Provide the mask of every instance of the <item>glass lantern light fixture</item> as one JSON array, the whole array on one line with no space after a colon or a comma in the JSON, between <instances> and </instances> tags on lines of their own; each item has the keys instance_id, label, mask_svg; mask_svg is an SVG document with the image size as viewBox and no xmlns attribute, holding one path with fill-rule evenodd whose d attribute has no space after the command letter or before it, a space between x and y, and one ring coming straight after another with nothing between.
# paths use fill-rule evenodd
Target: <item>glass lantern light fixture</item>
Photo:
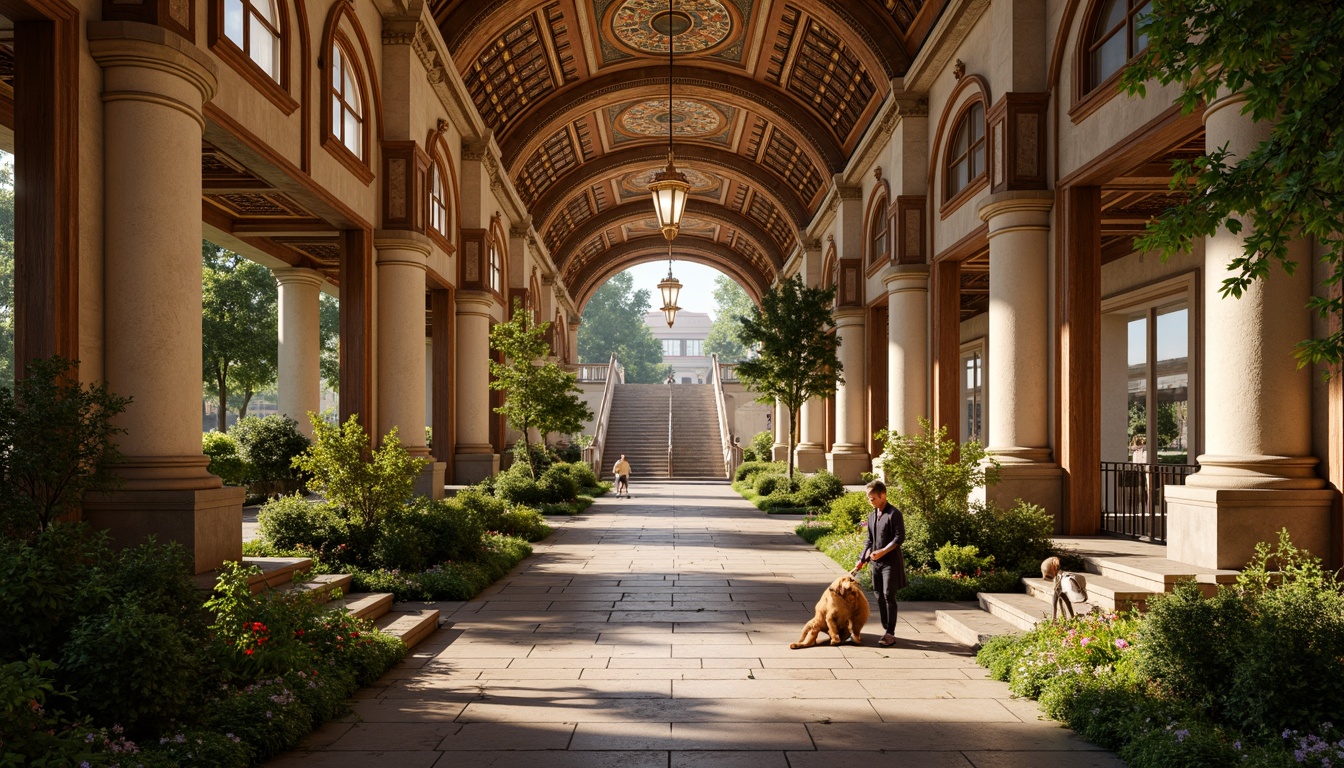
<instances>
[{"instance_id":1,"label":"glass lantern light fixture","mask_svg":"<svg viewBox=\"0 0 1344 768\"><path fill-rule=\"evenodd\" d=\"M677 170L674 162L673 139L673 55L674 51L672 14L673 8L672 0L668 1L668 50L669 68L668 91L668 145L667 166L656 174L648 188L651 194L659 226L665 238L670 243L677 236L691 186L685 174Z\"/></svg>"},{"instance_id":2,"label":"glass lantern light fixture","mask_svg":"<svg viewBox=\"0 0 1344 768\"><path fill-rule=\"evenodd\" d=\"M680 308L677 304L682 283L673 276L672 269L672 249L671 242L669 242L669 271L667 276L657 285L663 300L663 307L660 309L664 312L668 327L672 327L675 321L676 315Z\"/></svg>"}]
</instances>

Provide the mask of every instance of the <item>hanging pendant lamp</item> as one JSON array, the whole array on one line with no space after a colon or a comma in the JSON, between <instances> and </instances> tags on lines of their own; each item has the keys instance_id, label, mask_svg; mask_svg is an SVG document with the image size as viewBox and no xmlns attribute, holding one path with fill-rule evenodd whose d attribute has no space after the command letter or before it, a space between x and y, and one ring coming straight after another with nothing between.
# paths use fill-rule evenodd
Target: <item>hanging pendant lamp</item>
<instances>
[{"instance_id":1,"label":"hanging pendant lamp","mask_svg":"<svg viewBox=\"0 0 1344 768\"><path fill-rule=\"evenodd\" d=\"M672 275L672 246L669 240L669 273L658 286L663 302L662 312L664 312L668 327L672 327L675 321L676 315L680 308L677 304L682 284Z\"/></svg>"},{"instance_id":2,"label":"hanging pendant lamp","mask_svg":"<svg viewBox=\"0 0 1344 768\"><path fill-rule=\"evenodd\" d=\"M673 145L673 60L674 46L673 39L672 0L668 1L668 47L669 65L668 110L668 145L667 166L656 174L648 188L651 193L659 226L665 238L669 243L677 237L691 185L686 176L675 168Z\"/></svg>"}]
</instances>

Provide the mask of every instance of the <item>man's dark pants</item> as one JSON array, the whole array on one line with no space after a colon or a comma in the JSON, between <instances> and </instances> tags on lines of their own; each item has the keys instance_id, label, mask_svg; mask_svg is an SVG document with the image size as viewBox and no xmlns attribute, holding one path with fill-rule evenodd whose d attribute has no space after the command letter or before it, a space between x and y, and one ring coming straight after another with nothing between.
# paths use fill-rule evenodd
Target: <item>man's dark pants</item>
<instances>
[{"instance_id":1,"label":"man's dark pants","mask_svg":"<svg viewBox=\"0 0 1344 768\"><path fill-rule=\"evenodd\" d=\"M876 562L871 562L871 574L879 608L881 622L886 633L894 635L897 619L896 589L895 582L895 568L891 565L886 565Z\"/></svg>"}]
</instances>

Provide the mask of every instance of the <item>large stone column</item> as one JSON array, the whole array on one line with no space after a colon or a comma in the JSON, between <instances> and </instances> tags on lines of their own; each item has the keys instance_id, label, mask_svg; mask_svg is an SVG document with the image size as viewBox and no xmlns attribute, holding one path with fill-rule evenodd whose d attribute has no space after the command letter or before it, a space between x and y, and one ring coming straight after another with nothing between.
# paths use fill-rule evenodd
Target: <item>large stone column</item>
<instances>
[{"instance_id":1,"label":"large stone column","mask_svg":"<svg viewBox=\"0 0 1344 768\"><path fill-rule=\"evenodd\" d=\"M196 573L217 569L224 560L241 558L241 488L223 488L219 479L207 472L201 441L200 400L202 355L201 176L202 105L216 90L214 66L207 56L188 41L159 27L131 22L89 22L89 51L103 69L104 195L104 366L109 389L133 400L115 424L126 431L117 437L124 460L116 469L123 481L119 490L85 498L85 517L95 526L110 529L116 544L132 545L152 534L160 541L178 541L192 554Z\"/></svg>"},{"instance_id":2,"label":"large stone column","mask_svg":"<svg viewBox=\"0 0 1344 768\"><path fill-rule=\"evenodd\" d=\"M321 274L311 269L287 268L272 270L279 288L278 391L278 412L297 421L300 432L311 438L314 432L307 414L320 411L320 288L323 282Z\"/></svg>"},{"instance_id":3,"label":"large stone column","mask_svg":"<svg viewBox=\"0 0 1344 768\"><path fill-rule=\"evenodd\" d=\"M774 406L772 421L772 430L774 437L774 442L772 446L772 461L786 461L788 457L789 433L789 418L788 409L777 399Z\"/></svg>"},{"instance_id":4,"label":"large stone column","mask_svg":"<svg viewBox=\"0 0 1344 768\"><path fill-rule=\"evenodd\" d=\"M871 460L865 428L865 329L866 311L861 308L836 309L833 315L840 346L838 352L844 383L839 386L835 394L836 404L836 439L827 458L828 469L846 483L860 483L862 473L871 471Z\"/></svg>"},{"instance_id":5,"label":"large stone column","mask_svg":"<svg viewBox=\"0 0 1344 768\"><path fill-rule=\"evenodd\" d=\"M1169 486L1165 492L1168 509L1168 557L1206 567L1242 568L1251 557L1255 542L1276 540L1279 529L1288 528L1295 544L1328 559L1331 555L1331 504L1335 495L1315 473L1317 458L1311 455L1311 368L1298 368L1292 347L1312 334L1311 315L1305 307L1311 291L1310 246L1305 240L1291 244L1289 256L1300 265L1292 276L1275 267L1267 278L1256 282L1240 299L1223 298L1219 292L1223 279L1233 274L1226 266L1241 254L1250 223L1239 235L1222 229L1205 240L1204 321L1205 453L1197 458L1202 468L1181 487ZM1271 126L1240 114L1243 98L1234 94L1214 101L1205 111L1206 146L1211 149L1226 145L1236 158L1243 158L1268 136Z\"/></svg>"},{"instance_id":6,"label":"large stone column","mask_svg":"<svg viewBox=\"0 0 1344 768\"><path fill-rule=\"evenodd\" d=\"M433 498L442 498L445 464L433 461L426 442L426 334L426 299L425 276L431 245L425 235L403 232L376 232L374 243L377 254L378 381L377 433L380 438L394 428L398 429L399 439L410 455L431 460L417 480L416 493Z\"/></svg>"},{"instance_id":7,"label":"large stone column","mask_svg":"<svg viewBox=\"0 0 1344 768\"><path fill-rule=\"evenodd\" d=\"M1048 409L1049 345L1048 295L1049 277L1047 255L1050 210L1054 201L1050 192L1020 191L991 195L979 206L979 217L989 224L990 295L987 368L988 410L987 450L1001 463L999 482L986 489L986 499L1008 507L1018 498L1041 506L1058 521L1061 513L1062 472L1051 456Z\"/></svg>"},{"instance_id":8,"label":"large stone column","mask_svg":"<svg viewBox=\"0 0 1344 768\"><path fill-rule=\"evenodd\" d=\"M884 278L888 296L888 425L891 430L903 434L916 434L920 429L919 418L929 418L928 399L929 275L924 264L894 267Z\"/></svg>"},{"instance_id":9,"label":"large stone column","mask_svg":"<svg viewBox=\"0 0 1344 768\"><path fill-rule=\"evenodd\" d=\"M494 415L490 410L489 366L490 357L489 338L491 315L494 299L489 293L478 291L459 291L456 296L457 324L457 381L456 398L458 443L455 450L455 481L460 484L472 484L499 472L499 458L490 442L490 420Z\"/></svg>"},{"instance_id":10,"label":"large stone column","mask_svg":"<svg viewBox=\"0 0 1344 768\"><path fill-rule=\"evenodd\" d=\"M805 472L814 472L826 466L824 439L825 435L826 402L823 398L813 397L804 403L800 410L800 440L795 449L795 461L798 469Z\"/></svg>"}]
</instances>

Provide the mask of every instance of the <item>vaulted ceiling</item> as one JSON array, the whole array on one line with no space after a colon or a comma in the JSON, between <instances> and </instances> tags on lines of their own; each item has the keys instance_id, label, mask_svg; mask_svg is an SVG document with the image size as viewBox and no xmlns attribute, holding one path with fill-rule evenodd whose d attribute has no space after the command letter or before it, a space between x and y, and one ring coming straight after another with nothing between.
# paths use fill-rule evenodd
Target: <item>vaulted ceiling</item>
<instances>
[{"instance_id":1,"label":"vaulted ceiling","mask_svg":"<svg viewBox=\"0 0 1344 768\"><path fill-rule=\"evenodd\" d=\"M759 289L768 285L823 200L833 175L841 171L888 93L892 78L902 76L947 0L673 0L671 14L667 0L437 0L434 15L481 116L494 132L506 167L567 284L581 297L622 266L667 255L667 248L654 221L646 187L653 174L665 164L668 130L668 28L674 33L673 115L671 121L678 166L691 178L693 195L675 249L679 257L713 264Z\"/></svg>"}]
</instances>

